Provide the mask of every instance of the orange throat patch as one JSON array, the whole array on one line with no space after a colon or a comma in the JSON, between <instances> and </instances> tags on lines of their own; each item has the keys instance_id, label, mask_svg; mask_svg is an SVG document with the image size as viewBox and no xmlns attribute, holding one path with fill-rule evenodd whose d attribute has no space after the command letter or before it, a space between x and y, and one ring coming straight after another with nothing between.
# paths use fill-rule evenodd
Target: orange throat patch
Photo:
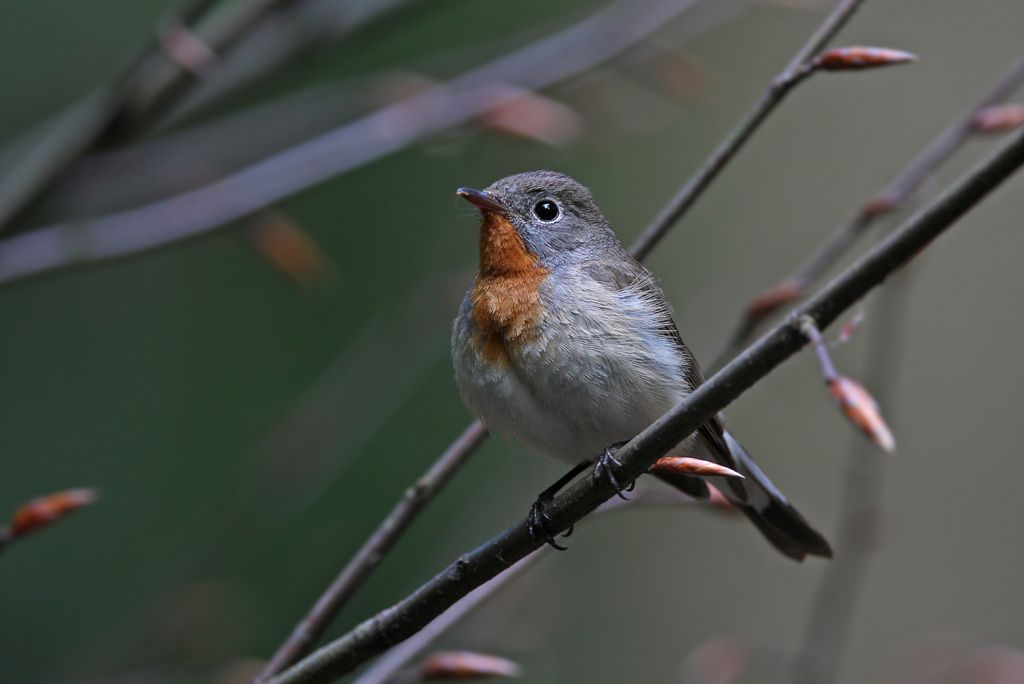
<instances>
[{"instance_id":1,"label":"orange throat patch","mask_svg":"<svg viewBox=\"0 0 1024 684\"><path fill-rule=\"evenodd\" d=\"M480 228L480 266L478 278L472 295L473 305L472 313L475 325L474 343L488 362L506 364L509 359L509 346L531 339L543 311L538 290L550 272L538 263L537 257L529 251L515 227L501 214L484 212Z\"/></svg>"}]
</instances>

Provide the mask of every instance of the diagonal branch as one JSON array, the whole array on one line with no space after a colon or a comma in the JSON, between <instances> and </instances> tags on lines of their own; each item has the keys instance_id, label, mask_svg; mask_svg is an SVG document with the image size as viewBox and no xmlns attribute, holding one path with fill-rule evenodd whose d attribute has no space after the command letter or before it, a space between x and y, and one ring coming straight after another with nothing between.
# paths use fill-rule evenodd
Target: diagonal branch
<instances>
[{"instance_id":1,"label":"diagonal branch","mask_svg":"<svg viewBox=\"0 0 1024 684\"><path fill-rule=\"evenodd\" d=\"M255 682L266 681L298 660L317 641L336 614L368 577L421 511L439 490L445 486L488 434L480 421L473 421L431 466L425 474L411 486L376 530L323 593L307 614L263 668Z\"/></svg>"},{"instance_id":2,"label":"diagonal branch","mask_svg":"<svg viewBox=\"0 0 1024 684\"><path fill-rule=\"evenodd\" d=\"M196 78L196 71L172 57L167 39L170 34L159 28L125 71L110 84L89 96L66 113L49 129L45 138L31 149L25 159L0 182L0 232L10 225L50 188L74 160L107 142L136 134L185 93ZM219 55L233 46L264 17L292 0L246 0L237 4L236 11L201 39L201 43L210 54ZM192 26L207 15L215 0L186 0L183 6L166 24L180 36L188 36L195 41L200 41L192 32Z\"/></svg>"},{"instance_id":3,"label":"diagonal branch","mask_svg":"<svg viewBox=\"0 0 1024 684\"><path fill-rule=\"evenodd\" d=\"M795 316L810 316L822 329L919 252L1024 164L1024 131L1020 131L924 210L915 215L804 304L788 320L775 327L685 399L616 453L622 464L621 479L627 482L642 475L657 459L806 344L806 339L793 323ZM331 681L414 634L466 594L540 547L530 535L525 519L478 548L462 556L404 600L364 622L348 634L322 648L274 680L272 684L313 684ZM556 499L552 509L552 532L564 530L616 494L610 484L603 479L585 478Z\"/></svg>"},{"instance_id":4,"label":"diagonal branch","mask_svg":"<svg viewBox=\"0 0 1024 684\"><path fill-rule=\"evenodd\" d=\"M618 0L589 18L442 84L279 153L203 187L135 208L82 221L47 226L0 242L0 284L78 266L96 264L144 252L207 233L339 175L396 152L425 137L465 123L516 96L515 87L530 90L546 88L592 68L624 52L693 6L697 0Z\"/></svg>"},{"instance_id":5,"label":"diagonal branch","mask_svg":"<svg viewBox=\"0 0 1024 684\"><path fill-rule=\"evenodd\" d=\"M715 149L694 176L683 185L645 229L630 248L638 259L646 256L680 217L690 208L774 109L796 85L813 73L812 63L816 56L847 22L864 0L843 0L828 16L823 23L792 59L746 116Z\"/></svg>"},{"instance_id":6,"label":"diagonal branch","mask_svg":"<svg viewBox=\"0 0 1024 684\"><path fill-rule=\"evenodd\" d=\"M765 319L780 308L806 295L812 285L841 258L857 239L881 218L905 206L921 186L976 130L976 117L980 111L1005 100L1024 84L1024 57L1020 57L1011 66L979 101L942 131L881 190L844 224L811 256L787 277L751 301L727 344L719 354L713 368L721 365L746 343Z\"/></svg>"}]
</instances>

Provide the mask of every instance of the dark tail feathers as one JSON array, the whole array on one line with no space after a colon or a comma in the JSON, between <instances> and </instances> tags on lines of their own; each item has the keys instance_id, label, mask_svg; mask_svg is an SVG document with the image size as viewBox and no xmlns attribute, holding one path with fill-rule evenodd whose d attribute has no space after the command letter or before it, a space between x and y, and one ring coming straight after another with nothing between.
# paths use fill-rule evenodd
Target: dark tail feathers
<instances>
[{"instance_id":1,"label":"dark tail feathers","mask_svg":"<svg viewBox=\"0 0 1024 684\"><path fill-rule=\"evenodd\" d=\"M802 561L807 554L831 558L832 550L826 539L812 527L771 482L738 441L727 431L723 434L731 456L731 463L722 463L741 473L746 479L716 482L722 478L709 478L730 500L737 508L744 513L774 547L791 559ZM708 495L707 486L703 479L680 476L657 475L664 481L692 496L704 498Z\"/></svg>"},{"instance_id":2,"label":"dark tail feathers","mask_svg":"<svg viewBox=\"0 0 1024 684\"><path fill-rule=\"evenodd\" d=\"M832 550L826 539L809 524L772 483L744 448L727 430L724 438L738 466L738 471L746 478L742 481L749 496L745 503L736 502L737 506L778 550L790 558L801 561L807 554L832 558Z\"/></svg>"}]
</instances>

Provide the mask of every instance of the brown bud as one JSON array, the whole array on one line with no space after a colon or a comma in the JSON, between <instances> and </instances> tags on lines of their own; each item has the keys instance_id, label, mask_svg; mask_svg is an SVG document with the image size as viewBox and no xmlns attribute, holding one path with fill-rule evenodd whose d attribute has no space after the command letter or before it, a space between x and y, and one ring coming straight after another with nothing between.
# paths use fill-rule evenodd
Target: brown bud
<instances>
[{"instance_id":1,"label":"brown bud","mask_svg":"<svg viewBox=\"0 0 1024 684\"><path fill-rule=\"evenodd\" d=\"M437 653L428 657L420 664L419 673L423 680L438 680L488 678L514 678L520 676L521 668L512 661L492 655L467 651L450 651Z\"/></svg>"},{"instance_id":2,"label":"brown bud","mask_svg":"<svg viewBox=\"0 0 1024 684\"><path fill-rule=\"evenodd\" d=\"M289 280L299 286L308 289L324 285L329 279L333 271L330 260L306 231L283 215L275 213L270 214L248 233L251 242L268 263Z\"/></svg>"},{"instance_id":3,"label":"brown bud","mask_svg":"<svg viewBox=\"0 0 1024 684\"><path fill-rule=\"evenodd\" d=\"M15 513L9 527L9 534L11 538L21 537L45 527L83 507L93 503L98 496L94 489L79 488L62 491L34 499L20 507Z\"/></svg>"},{"instance_id":4,"label":"brown bud","mask_svg":"<svg viewBox=\"0 0 1024 684\"><path fill-rule=\"evenodd\" d=\"M796 280L786 280L763 292L754 299L748 306L745 316L748 323L755 323L773 313L783 306L797 299L803 294L805 284Z\"/></svg>"},{"instance_id":5,"label":"brown bud","mask_svg":"<svg viewBox=\"0 0 1024 684\"><path fill-rule=\"evenodd\" d=\"M661 457L650 469L651 473L679 474L707 477L712 476L743 478L741 474L727 467L708 461L694 458L682 457Z\"/></svg>"},{"instance_id":6,"label":"brown bud","mask_svg":"<svg viewBox=\"0 0 1024 684\"><path fill-rule=\"evenodd\" d=\"M842 376L836 376L829 381L829 386L834 396L838 399L841 409L845 415L883 450L891 453L895 448L895 441L891 431L882 416L876 401L864 387L852 379Z\"/></svg>"},{"instance_id":7,"label":"brown bud","mask_svg":"<svg viewBox=\"0 0 1024 684\"><path fill-rule=\"evenodd\" d=\"M1011 130L1024 124L1024 103L1009 103L985 108L976 114L974 118L974 125L977 130L983 132L1003 132Z\"/></svg>"},{"instance_id":8,"label":"brown bud","mask_svg":"<svg viewBox=\"0 0 1024 684\"><path fill-rule=\"evenodd\" d=\"M916 55L904 51L886 48L859 46L849 46L830 50L820 55L813 63L813 69L832 71L858 70L882 67L916 61Z\"/></svg>"}]
</instances>

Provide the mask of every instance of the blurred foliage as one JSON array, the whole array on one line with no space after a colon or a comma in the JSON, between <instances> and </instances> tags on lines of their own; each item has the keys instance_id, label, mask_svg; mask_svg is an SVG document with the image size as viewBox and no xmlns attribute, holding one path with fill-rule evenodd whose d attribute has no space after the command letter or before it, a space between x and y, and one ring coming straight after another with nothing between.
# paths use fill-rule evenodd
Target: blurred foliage
<instances>
[{"instance_id":1,"label":"blurred foliage","mask_svg":"<svg viewBox=\"0 0 1024 684\"><path fill-rule=\"evenodd\" d=\"M529 168L557 168L583 179L625 239L631 238L737 118L821 18L823 2L764 2L685 44L674 44L672 26L654 42L684 58L667 77L654 68L660 51L641 51L553 91L581 115L586 129L578 142L559 148L468 128L447 133L306 192L276 208L329 258L333 275L323 288L299 289L265 262L243 237L253 224L122 263L1 288L0 508L8 510L41 493L74 486L97 487L99 503L0 556L0 682L229 682L270 652L408 484L466 423L447 358L448 328L475 259L475 220L452 191ZM1016 540L1024 462L1019 456L1021 308L1024 195L1017 180L974 213L917 264L897 406L887 407L901 449L887 464L887 533L857 618L847 681L890 681L925 642L1022 645L1024 553ZM786 272L1018 57L1024 5L1008 0L881 0L868 2L839 43L885 45L917 52L922 61L910 67L860 75L823 76L799 90L650 260L674 304L683 335L702 357L713 353L750 296ZM752 529L707 515L652 510L607 518L573 536L571 551L543 563L441 644L502 654L522 665L525 681L673 681L682 678L687 655L709 639L733 635L777 655L794 649L821 562L796 566L775 555ZM310 84L359 94L395 70L447 77L600 6L597 2L450 2L416 5L351 37L321 46L267 79L177 123L179 128L227 116ZM161 0L11 0L0 6L0 80L6 88L0 139L12 140L117 74L171 4ZM422 518L340 619L334 634L406 594L450 559L518 518L561 466L526 457L517 446L493 439ZM807 516L831 531L841 458L854 434L825 400L813 360L802 356L745 395L729 412L732 425ZM970 145L936 180L946 183L985 149L986 141ZM860 368L860 334L836 355L851 375Z\"/></svg>"}]
</instances>

